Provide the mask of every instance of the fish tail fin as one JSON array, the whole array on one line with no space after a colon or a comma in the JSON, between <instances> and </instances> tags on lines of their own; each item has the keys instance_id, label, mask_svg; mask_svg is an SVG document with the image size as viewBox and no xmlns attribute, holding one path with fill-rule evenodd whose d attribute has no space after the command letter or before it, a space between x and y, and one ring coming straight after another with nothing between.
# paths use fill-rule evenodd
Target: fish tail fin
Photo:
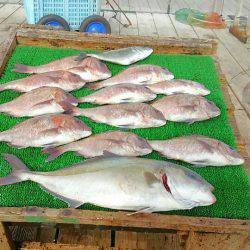
<instances>
[{"instance_id":1,"label":"fish tail fin","mask_svg":"<svg viewBox=\"0 0 250 250\"><path fill-rule=\"evenodd\" d=\"M94 100L90 100L92 99L88 96L85 96L78 98L78 102L81 103L85 103L93 101Z\"/></svg>"},{"instance_id":2,"label":"fish tail fin","mask_svg":"<svg viewBox=\"0 0 250 250\"><path fill-rule=\"evenodd\" d=\"M22 64L15 64L15 66L13 70L12 70L13 72L22 73L35 73L33 67Z\"/></svg>"},{"instance_id":3,"label":"fish tail fin","mask_svg":"<svg viewBox=\"0 0 250 250\"><path fill-rule=\"evenodd\" d=\"M62 146L60 147L54 147L46 148L42 150L42 154L49 154L48 158L44 161L48 162L51 161L55 159L65 152L64 147Z\"/></svg>"},{"instance_id":4,"label":"fish tail fin","mask_svg":"<svg viewBox=\"0 0 250 250\"><path fill-rule=\"evenodd\" d=\"M80 62L81 61L87 57L88 57L88 54L84 52L81 52L77 58L74 60Z\"/></svg>"},{"instance_id":5,"label":"fish tail fin","mask_svg":"<svg viewBox=\"0 0 250 250\"><path fill-rule=\"evenodd\" d=\"M1 84L0 87L0 92L1 92L8 89L7 86L7 84Z\"/></svg>"},{"instance_id":6,"label":"fish tail fin","mask_svg":"<svg viewBox=\"0 0 250 250\"><path fill-rule=\"evenodd\" d=\"M30 172L28 168L26 166L20 159L13 155L9 154L2 154L2 155L7 162L12 166L12 171L8 176L0 178L0 186L2 186L16 183L24 181L28 179L26 175L26 177L22 174L27 173L29 173Z\"/></svg>"}]
</instances>

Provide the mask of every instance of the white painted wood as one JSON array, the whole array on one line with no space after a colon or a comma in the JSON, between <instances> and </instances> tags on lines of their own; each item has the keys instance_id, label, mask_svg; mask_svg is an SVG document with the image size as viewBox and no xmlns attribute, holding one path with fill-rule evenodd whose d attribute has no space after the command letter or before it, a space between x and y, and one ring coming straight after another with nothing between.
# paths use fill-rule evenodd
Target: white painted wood
<instances>
[{"instance_id":1,"label":"white painted wood","mask_svg":"<svg viewBox=\"0 0 250 250\"><path fill-rule=\"evenodd\" d=\"M2 8L1 6L0 13L0 23L2 22L9 16L19 8L22 6L18 4L8 4L4 5Z\"/></svg>"},{"instance_id":2,"label":"white painted wood","mask_svg":"<svg viewBox=\"0 0 250 250\"><path fill-rule=\"evenodd\" d=\"M177 37L177 34L169 17L169 15L165 14L153 14L154 21L158 35L160 36Z\"/></svg>"},{"instance_id":3,"label":"white painted wood","mask_svg":"<svg viewBox=\"0 0 250 250\"><path fill-rule=\"evenodd\" d=\"M111 28L111 33L114 34L119 34L120 32L120 24L113 18L114 14L114 12L110 11L104 11L104 17L109 21ZM120 16L120 13L118 13L117 17L119 20Z\"/></svg>"},{"instance_id":4,"label":"white painted wood","mask_svg":"<svg viewBox=\"0 0 250 250\"><path fill-rule=\"evenodd\" d=\"M230 53L235 59L242 68L247 71L249 68L250 70L250 54L246 47L235 37L231 34L229 32L227 29L220 30L216 30L215 28L214 32L221 42L227 49Z\"/></svg>"},{"instance_id":5,"label":"white painted wood","mask_svg":"<svg viewBox=\"0 0 250 250\"><path fill-rule=\"evenodd\" d=\"M148 13L137 13L138 27L139 31L139 35L142 36L158 36L158 34L155 26L154 21L152 14Z\"/></svg>"},{"instance_id":6,"label":"white painted wood","mask_svg":"<svg viewBox=\"0 0 250 250\"><path fill-rule=\"evenodd\" d=\"M230 96L230 98L235 110L243 110L243 108L236 96L233 92L230 86L227 87L228 91L228 92Z\"/></svg>"},{"instance_id":7,"label":"white painted wood","mask_svg":"<svg viewBox=\"0 0 250 250\"><path fill-rule=\"evenodd\" d=\"M24 22L26 18L24 13L24 9L22 8L17 9L12 15L11 15L0 24L0 30L8 30L12 27L11 26L17 25L15 24L20 24Z\"/></svg>"},{"instance_id":8,"label":"white painted wood","mask_svg":"<svg viewBox=\"0 0 250 250\"><path fill-rule=\"evenodd\" d=\"M181 23L175 20L175 16L173 15L169 15L170 18L176 30L179 37L186 38L196 38L198 37L194 30L192 26Z\"/></svg>"},{"instance_id":9,"label":"white painted wood","mask_svg":"<svg viewBox=\"0 0 250 250\"><path fill-rule=\"evenodd\" d=\"M217 37L216 36L211 29L206 29L201 27L193 26L193 28L199 38L204 39L216 39L217 41Z\"/></svg>"},{"instance_id":10,"label":"white painted wood","mask_svg":"<svg viewBox=\"0 0 250 250\"><path fill-rule=\"evenodd\" d=\"M233 57L223 44L219 42L217 51L217 55L219 59L219 62L223 72L226 76L229 82L233 77L234 77L242 72L243 69L241 67L238 63Z\"/></svg>"},{"instance_id":11,"label":"white painted wood","mask_svg":"<svg viewBox=\"0 0 250 250\"><path fill-rule=\"evenodd\" d=\"M136 13L127 13L127 15L130 20L132 24L132 25L127 28L126 28L122 26L120 26L120 34L123 35L139 35L137 19L137 17ZM124 23L128 22L127 21L123 15L121 17L121 21Z\"/></svg>"},{"instance_id":12,"label":"white painted wood","mask_svg":"<svg viewBox=\"0 0 250 250\"><path fill-rule=\"evenodd\" d=\"M162 11L159 5L157 0L148 0L149 5L151 12L162 12L163 10Z\"/></svg>"},{"instance_id":13,"label":"white painted wood","mask_svg":"<svg viewBox=\"0 0 250 250\"><path fill-rule=\"evenodd\" d=\"M229 84L231 88L237 97L237 98L241 104L249 114L250 116L250 112L249 105L245 105L247 104L243 102L243 96L244 90L249 83L250 85L250 78L248 74L244 72L242 72L242 73L238 75L234 78L230 80Z\"/></svg>"},{"instance_id":14,"label":"white painted wood","mask_svg":"<svg viewBox=\"0 0 250 250\"><path fill-rule=\"evenodd\" d=\"M129 1L130 0L119 0L119 4L120 8L124 11L129 11L130 10Z\"/></svg>"},{"instance_id":15,"label":"white painted wood","mask_svg":"<svg viewBox=\"0 0 250 250\"><path fill-rule=\"evenodd\" d=\"M236 118L236 123L240 133L246 144L246 147L248 155L250 155L250 120L247 114L244 110L237 110L234 112L235 120Z\"/></svg>"}]
</instances>

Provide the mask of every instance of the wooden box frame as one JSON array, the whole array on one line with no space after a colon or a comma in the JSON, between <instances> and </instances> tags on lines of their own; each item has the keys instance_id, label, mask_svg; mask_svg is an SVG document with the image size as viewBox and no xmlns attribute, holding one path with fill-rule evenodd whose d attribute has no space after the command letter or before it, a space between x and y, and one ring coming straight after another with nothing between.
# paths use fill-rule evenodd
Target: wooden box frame
<instances>
[{"instance_id":1,"label":"wooden box frame","mask_svg":"<svg viewBox=\"0 0 250 250\"><path fill-rule=\"evenodd\" d=\"M227 89L227 83L225 78L221 71L215 56L217 47L217 43L213 40L193 39L161 38L119 36L115 35L97 35L81 34L77 32L71 32L46 29L42 26L36 26L26 25L15 28L3 45L0 55L0 76L13 51L17 45L23 45L83 49L112 49L136 45L151 46L156 53L210 55L214 57L216 67L222 83L222 88L229 112L230 121L233 127L239 148L246 161L246 166L250 168L250 160L245 151L244 142L239 134L233 114L233 107ZM187 232L191 241L196 237L198 232L235 235L240 235L245 237L249 236L250 230L249 221L244 220L230 219L180 216L175 215L149 214L136 214L132 216L128 216L126 212L114 212L94 211L71 209L55 209L35 207L0 207L0 221L5 222L22 222L63 223L102 226L106 227L151 230L174 230L177 232Z\"/></svg>"}]
</instances>

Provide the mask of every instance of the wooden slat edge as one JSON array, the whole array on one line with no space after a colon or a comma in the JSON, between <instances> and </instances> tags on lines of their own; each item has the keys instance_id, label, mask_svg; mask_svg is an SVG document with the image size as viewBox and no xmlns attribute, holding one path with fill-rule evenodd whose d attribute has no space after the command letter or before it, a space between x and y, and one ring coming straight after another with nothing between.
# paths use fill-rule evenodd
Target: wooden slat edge
<instances>
[{"instance_id":1,"label":"wooden slat edge","mask_svg":"<svg viewBox=\"0 0 250 250\"><path fill-rule=\"evenodd\" d=\"M247 152L246 149L245 145L246 145L244 138L241 135L237 126L236 120L234 114L234 106L232 102L228 91L228 86L230 89L230 87L226 78L222 71L217 57L214 57L214 60L215 66L218 72L221 85L222 92L227 106L228 114L228 118L231 125L233 129L236 140L237 146L240 153L244 158L245 160L245 166L248 171L250 170L250 157Z\"/></svg>"},{"instance_id":2,"label":"wooden slat edge","mask_svg":"<svg viewBox=\"0 0 250 250\"><path fill-rule=\"evenodd\" d=\"M91 34L58 30L45 29L44 26L22 26L17 29L17 40L18 44L23 45L66 48L85 49L89 48L98 50L113 49L131 46L149 46L153 48L155 53L185 54L214 55L217 49L217 42L213 40L209 39L176 38L168 38L170 37L160 38L133 36L107 35L99 34Z\"/></svg>"},{"instance_id":3,"label":"wooden slat edge","mask_svg":"<svg viewBox=\"0 0 250 250\"><path fill-rule=\"evenodd\" d=\"M155 214L157 213L149 214L138 214L130 215L126 212L112 212L96 211L72 209L55 209L35 207L24 207L20 208L10 207L0 208L0 221L19 222L31 222L75 224L92 225L110 227L142 228L147 230L154 229L168 230L195 231L244 234L250 233L250 221L246 220L199 217L194 217L171 215Z\"/></svg>"},{"instance_id":4,"label":"wooden slat edge","mask_svg":"<svg viewBox=\"0 0 250 250\"><path fill-rule=\"evenodd\" d=\"M16 37L16 28L13 28L10 33L10 34L5 41L2 46L0 53L0 77L11 55L17 44Z\"/></svg>"}]
</instances>

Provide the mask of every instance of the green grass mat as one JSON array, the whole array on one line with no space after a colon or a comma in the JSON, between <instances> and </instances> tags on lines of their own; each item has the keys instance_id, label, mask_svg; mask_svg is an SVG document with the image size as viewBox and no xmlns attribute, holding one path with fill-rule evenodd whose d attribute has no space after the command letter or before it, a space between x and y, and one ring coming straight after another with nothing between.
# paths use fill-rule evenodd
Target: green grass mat
<instances>
[{"instance_id":1,"label":"green grass mat","mask_svg":"<svg viewBox=\"0 0 250 250\"><path fill-rule=\"evenodd\" d=\"M227 115L225 102L223 97L215 67L211 58L207 56L171 55L160 55L154 54L145 60L137 64L153 64L166 67L175 74L175 78L183 78L197 81L202 83L212 92L207 98L213 101L221 110L221 115L211 120L195 123L191 125L181 123L169 122L164 126L159 128L130 130L147 139L166 139L178 136L193 134L200 134L209 136L223 141L231 146L235 147L235 141L232 128L229 123ZM243 166L231 167L216 167L194 168L188 164L177 162L180 164L188 167L196 171L215 187L214 193L217 198L217 202L211 206L195 208L191 210L166 212L166 214L174 214L192 216L201 216L245 219L250 218L249 189L249 180ZM41 190L38 184L28 181L22 183L0 187L0 206L37 206L55 208L62 208L67 207L66 203ZM0 84L19 78L25 77L26 75L10 72L15 63L22 63L30 65L37 65L44 64L57 59L74 54L78 54L80 52L75 50L52 49L36 47L26 47L18 46L15 50L0 80ZM6 143L0 143L0 153L4 152L14 154L24 161L31 170L38 171L52 171L82 161L82 157L77 156L73 153L66 153L50 163L45 163L46 156L40 154L40 149L36 148L21 149L21 150L9 147ZM1 113L0 118L0 130L3 131L24 120L26 118L13 118ZM93 129L93 133L98 133L110 130L114 130L117 128L106 125L94 123L85 118L81 118ZM0 104L12 100L20 94L11 91L0 92ZM6 176L11 170L7 162L0 156L0 176ZM113 74L116 74L125 67L107 63ZM85 204L80 209L105 210L110 210L98 207L89 204ZM84 88L73 93L78 97L88 94L92 92ZM164 159L154 152L145 158ZM90 104L82 104L81 107L90 107Z\"/></svg>"}]
</instances>

